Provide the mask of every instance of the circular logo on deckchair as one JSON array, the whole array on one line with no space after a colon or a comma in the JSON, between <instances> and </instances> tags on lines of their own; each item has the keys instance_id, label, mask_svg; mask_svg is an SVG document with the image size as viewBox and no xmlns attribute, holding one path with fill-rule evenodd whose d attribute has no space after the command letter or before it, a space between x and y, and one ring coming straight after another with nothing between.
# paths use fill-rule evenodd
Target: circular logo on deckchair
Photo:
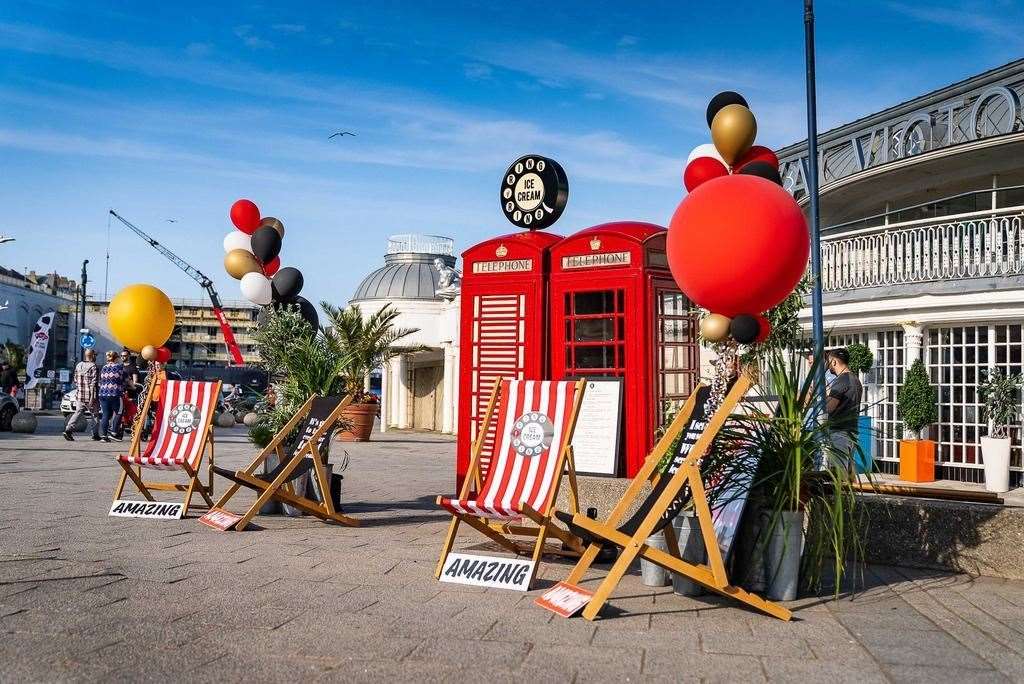
<instances>
[{"instance_id":1,"label":"circular logo on deckchair","mask_svg":"<svg viewBox=\"0 0 1024 684\"><path fill-rule=\"evenodd\" d=\"M168 421L168 425L172 432L179 434L186 434L191 432L198 428L200 424L201 415L197 405L186 403L175 406L171 409Z\"/></svg>"},{"instance_id":2,"label":"circular logo on deckchair","mask_svg":"<svg viewBox=\"0 0 1024 684\"><path fill-rule=\"evenodd\" d=\"M516 421L512 431L513 447L518 454L528 457L536 456L550 448L553 436L553 426L548 416L538 412L529 412L520 416Z\"/></svg>"}]
</instances>

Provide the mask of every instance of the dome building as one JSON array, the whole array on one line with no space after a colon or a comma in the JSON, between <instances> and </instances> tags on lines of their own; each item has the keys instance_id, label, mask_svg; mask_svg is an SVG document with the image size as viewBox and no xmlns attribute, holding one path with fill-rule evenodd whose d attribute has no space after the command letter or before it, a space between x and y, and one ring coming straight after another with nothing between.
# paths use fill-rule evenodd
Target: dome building
<instances>
[{"instance_id":1,"label":"dome building","mask_svg":"<svg viewBox=\"0 0 1024 684\"><path fill-rule=\"evenodd\" d=\"M416 329L415 333L403 339L401 344L409 350L395 357L380 370L381 430L410 428L454 433L457 398L459 279L453 240L447 237L417 234L402 234L389 237L383 266L366 275L348 304L358 305L365 319L390 304L399 312L395 327ZM370 378L371 388L376 384L376 378Z\"/></svg>"}]
</instances>

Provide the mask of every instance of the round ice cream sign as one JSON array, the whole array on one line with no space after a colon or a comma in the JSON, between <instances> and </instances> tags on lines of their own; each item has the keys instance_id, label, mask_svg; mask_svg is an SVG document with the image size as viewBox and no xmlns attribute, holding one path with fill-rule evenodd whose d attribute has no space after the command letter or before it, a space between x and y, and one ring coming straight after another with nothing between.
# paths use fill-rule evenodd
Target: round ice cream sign
<instances>
[{"instance_id":1,"label":"round ice cream sign","mask_svg":"<svg viewBox=\"0 0 1024 684\"><path fill-rule=\"evenodd\" d=\"M564 209L568 199L568 182L564 171L560 165L553 160L537 155L527 155L513 162L504 175L501 188L501 200L503 212L508 220L518 227L534 230L546 228L557 221Z\"/></svg>"},{"instance_id":2,"label":"round ice cream sign","mask_svg":"<svg viewBox=\"0 0 1024 684\"><path fill-rule=\"evenodd\" d=\"M199 426L200 418L200 413L198 407L193 404L184 403L173 407L170 413L168 422L171 431L177 434L186 434L191 432Z\"/></svg>"},{"instance_id":3,"label":"round ice cream sign","mask_svg":"<svg viewBox=\"0 0 1024 684\"><path fill-rule=\"evenodd\" d=\"M545 414L537 412L530 412L524 414L517 419L512 429L512 446L516 453L523 456L530 457L539 455L550 448L553 436L553 427L551 421Z\"/></svg>"}]
</instances>

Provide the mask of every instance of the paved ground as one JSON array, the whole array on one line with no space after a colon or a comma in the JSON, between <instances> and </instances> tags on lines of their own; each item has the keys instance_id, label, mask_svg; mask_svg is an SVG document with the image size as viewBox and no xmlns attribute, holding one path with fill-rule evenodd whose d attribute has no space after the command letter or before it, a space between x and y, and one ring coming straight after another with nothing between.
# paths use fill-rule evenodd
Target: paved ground
<instances>
[{"instance_id":1,"label":"paved ground","mask_svg":"<svg viewBox=\"0 0 1024 684\"><path fill-rule=\"evenodd\" d=\"M109 446L81 440L70 446L57 436L57 418L43 418L39 435L0 435L0 681L122 680L341 680L347 682L391 680L570 681L616 680L693 681L1024 681L1024 584L874 567L866 570L867 590L852 599L808 598L792 604L798 619L785 624L712 599L688 599L642 586L637 573L627 578L614 599L615 614L601 621L564 620L532 605L535 596L435 583L431 575L447 518L431 504L435 494L451 491L453 442L419 434L388 434L369 444L347 446L352 460L345 486L346 511L366 521L359 529L328 527L312 519L261 518L265 530L218 534L195 521L151 522L106 517L116 473ZM240 464L251 452L240 429L219 432L219 463ZM567 575L567 565L547 563L541 577L553 582ZM459 546L473 546L479 538L466 535Z\"/></svg>"}]
</instances>

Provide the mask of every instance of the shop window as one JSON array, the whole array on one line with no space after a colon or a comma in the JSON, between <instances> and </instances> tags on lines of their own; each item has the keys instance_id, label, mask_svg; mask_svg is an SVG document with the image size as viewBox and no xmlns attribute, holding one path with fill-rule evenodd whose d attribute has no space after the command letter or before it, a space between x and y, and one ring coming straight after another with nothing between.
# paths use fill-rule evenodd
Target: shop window
<instances>
[{"instance_id":1,"label":"shop window","mask_svg":"<svg viewBox=\"0 0 1024 684\"><path fill-rule=\"evenodd\" d=\"M657 375L658 427L663 427L691 393L697 384L699 372L699 347L697 343L697 317L691 312L689 300L679 290L657 289L655 295L655 310L658 352L655 356L657 363Z\"/></svg>"},{"instance_id":2,"label":"shop window","mask_svg":"<svg viewBox=\"0 0 1024 684\"><path fill-rule=\"evenodd\" d=\"M565 337L566 371L568 375L613 376L623 376L625 371L624 291L620 289L592 291L566 293L564 301L566 314Z\"/></svg>"}]
</instances>

